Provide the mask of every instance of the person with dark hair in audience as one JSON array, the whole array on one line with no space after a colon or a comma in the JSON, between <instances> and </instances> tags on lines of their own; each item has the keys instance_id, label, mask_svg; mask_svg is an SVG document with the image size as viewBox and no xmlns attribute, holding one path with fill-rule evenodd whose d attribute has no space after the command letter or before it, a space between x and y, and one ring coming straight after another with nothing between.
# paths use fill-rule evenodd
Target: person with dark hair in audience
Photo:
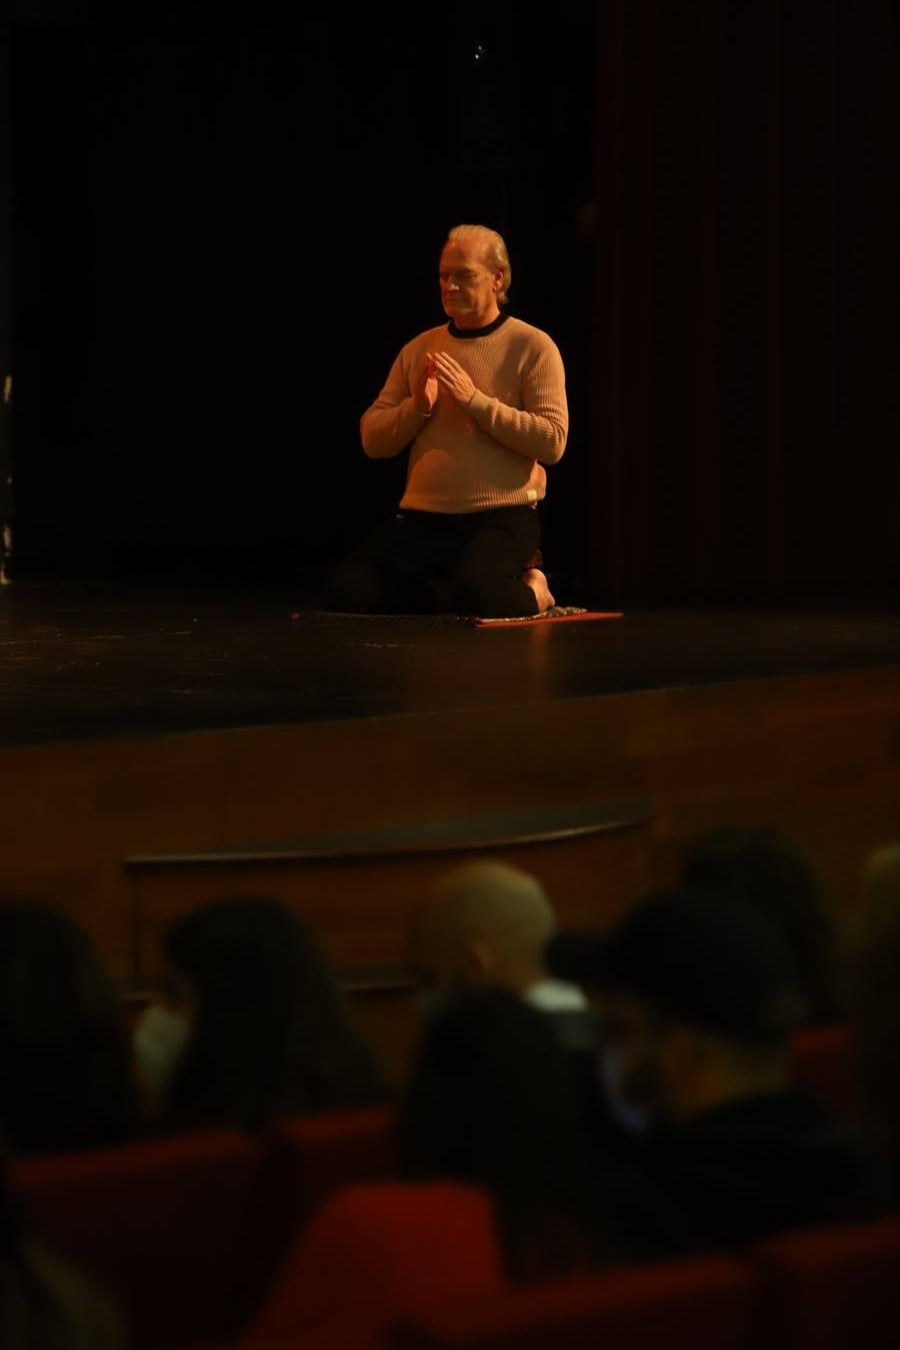
<instances>
[{"instance_id":1,"label":"person with dark hair in audience","mask_svg":"<svg viewBox=\"0 0 900 1350\"><path fill-rule=\"evenodd\" d=\"M163 937L171 992L167 1003L149 1008L135 1028L135 1051L148 1096L163 1131L216 1126L257 1129L276 1118L372 1104L386 1100L390 1094L374 1054L355 1025L342 989L308 926L282 902L270 897L247 896L212 902L176 920Z\"/></svg>"},{"instance_id":2,"label":"person with dark hair in audience","mask_svg":"<svg viewBox=\"0 0 900 1350\"><path fill-rule=\"evenodd\" d=\"M0 1345L5 1350L127 1350L131 1338L124 1313L94 1284L29 1233L20 1202L9 1186L4 1159L0 1164Z\"/></svg>"},{"instance_id":3,"label":"person with dark hair in audience","mask_svg":"<svg viewBox=\"0 0 900 1350\"><path fill-rule=\"evenodd\" d=\"M116 987L84 931L73 919L41 899L0 900L0 1130L12 1155L20 1156L82 1150L126 1142L140 1135L142 1124L127 1024Z\"/></svg>"},{"instance_id":4,"label":"person with dark hair in audience","mask_svg":"<svg viewBox=\"0 0 900 1350\"><path fill-rule=\"evenodd\" d=\"M400 1155L410 1177L452 1176L487 1188L494 1199L505 1268L513 1280L527 1281L595 1261L594 1212L585 1208L584 1185L589 1154L581 1106L558 1035L543 1011L510 991L491 987L457 993L429 1023L399 1118Z\"/></svg>"},{"instance_id":5,"label":"person with dark hair in audience","mask_svg":"<svg viewBox=\"0 0 900 1350\"><path fill-rule=\"evenodd\" d=\"M826 900L822 882L808 857L775 828L724 827L704 834L688 850L682 866L681 880L689 885L707 885L719 893L724 891L757 907L780 930L795 967L798 984L807 1004L806 1022L813 1024L829 1023L843 1016L844 1011L839 969L840 930Z\"/></svg>"},{"instance_id":6,"label":"person with dark hair in audience","mask_svg":"<svg viewBox=\"0 0 900 1350\"><path fill-rule=\"evenodd\" d=\"M401 1173L396 1181L353 1185L334 1195L315 1215L285 1267L253 1334L296 1332L304 1346L345 1343L360 1347L377 1341L377 1327L439 1300L467 1297L593 1267L607 1258L605 1238L587 1182L590 1155L581 1112L565 1056L546 1017L509 990L486 988L453 993L429 1019L398 1114L397 1139Z\"/></svg>"},{"instance_id":7,"label":"person with dark hair in audience","mask_svg":"<svg viewBox=\"0 0 900 1350\"><path fill-rule=\"evenodd\" d=\"M824 1102L789 1080L791 1036L805 1016L795 971L783 939L755 906L704 886L657 892L637 903L619 924L605 934L559 933L549 941L548 967L591 988L601 1019L607 1091L619 1128L599 1138L598 1201L608 1215L616 1248L625 1257L662 1257L734 1248L782 1230L870 1218L884 1212L887 1201L886 1175L879 1159L850 1123L832 1112Z\"/></svg>"}]
</instances>

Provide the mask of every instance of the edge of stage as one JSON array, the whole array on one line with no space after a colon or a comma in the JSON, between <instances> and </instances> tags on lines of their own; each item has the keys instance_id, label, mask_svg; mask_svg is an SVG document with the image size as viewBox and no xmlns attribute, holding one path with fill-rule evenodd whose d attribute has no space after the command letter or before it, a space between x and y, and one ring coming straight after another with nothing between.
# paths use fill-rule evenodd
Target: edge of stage
<instances>
[{"instance_id":1,"label":"edge of stage","mask_svg":"<svg viewBox=\"0 0 900 1350\"><path fill-rule=\"evenodd\" d=\"M900 620L888 611L643 610L610 621L479 629L449 618L354 618L312 612L285 591L40 581L0 589L0 827L6 892L40 896L76 912L120 981L151 981L159 967L158 941L167 922L187 906L237 891L275 893L313 922L332 958L361 989L387 989L404 960L407 917L432 876L450 863L489 850L541 875L564 922L601 927L644 889L669 880L689 839L721 824L766 824L786 831L817 862L841 904L849 903L867 850L897 837L896 804L900 797Z\"/></svg>"}]
</instances>

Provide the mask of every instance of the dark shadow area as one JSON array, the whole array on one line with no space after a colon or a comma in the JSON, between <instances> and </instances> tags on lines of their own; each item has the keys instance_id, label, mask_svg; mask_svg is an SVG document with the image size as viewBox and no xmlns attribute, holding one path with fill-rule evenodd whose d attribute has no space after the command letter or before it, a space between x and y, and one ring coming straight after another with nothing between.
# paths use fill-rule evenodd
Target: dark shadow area
<instances>
[{"instance_id":1,"label":"dark shadow area","mask_svg":"<svg viewBox=\"0 0 900 1350\"><path fill-rule=\"evenodd\" d=\"M446 230L462 220L484 221L506 234L513 262L512 311L552 333L567 360L573 413L569 457L551 483L546 530L561 568L576 577L586 570L590 314L589 249L577 243L576 216L592 189L593 27L591 7L565 3L537 32L510 3L487 3L464 17L425 18L410 5L346 13L265 3L236 14L211 4L68 5L40 23L22 17L11 26L15 289L16 573L99 572L123 578L310 580L397 502L403 464L371 464L361 452L357 419L379 390L401 342L441 320L436 263Z\"/></svg>"}]
</instances>

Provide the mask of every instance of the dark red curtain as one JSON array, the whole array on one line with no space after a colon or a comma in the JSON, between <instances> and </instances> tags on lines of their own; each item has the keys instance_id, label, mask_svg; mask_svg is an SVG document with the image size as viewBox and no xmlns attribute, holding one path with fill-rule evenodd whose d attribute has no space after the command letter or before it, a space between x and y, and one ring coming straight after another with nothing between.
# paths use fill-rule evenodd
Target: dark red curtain
<instances>
[{"instance_id":1,"label":"dark red curtain","mask_svg":"<svg viewBox=\"0 0 900 1350\"><path fill-rule=\"evenodd\" d=\"M882 603L900 598L900 425L898 316L900 8L894 0L763 0L750 4L713 0L608 0L598 6L597 149L593 211L594 252L592 582L598 600L620 603Z\"/></svg>"}]
</instances>

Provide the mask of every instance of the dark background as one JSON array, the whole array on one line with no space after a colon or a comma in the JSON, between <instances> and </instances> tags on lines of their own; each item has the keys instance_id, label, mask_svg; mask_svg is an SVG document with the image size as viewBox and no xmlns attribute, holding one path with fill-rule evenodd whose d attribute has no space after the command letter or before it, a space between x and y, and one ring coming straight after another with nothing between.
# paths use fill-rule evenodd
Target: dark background
<instances>
[{"instance_id":1,"label":"dark background","mask_svg":"<svg viewBox=\"0 0 900 1350\"><path fill-rule=\"evenodd\" d=\"M896 604L900 596L900 272L900 7L895 0L686 0L620 0L598 6L597 200L594 397L593 573L615 596L661 602Z\"/></svg>"},{"instance_id":2,"label":"dark background","mask_svg":"<svg viewBox=\"0 0 900 1350\"><path fill-rule=\"evenodd\" d=\"M359 448L358 422L404 340L442 319L435 270L446 229L466 219L496 226L508 239L513 269L511 310L555 337L567 363L572 426L566 457L551 473L544 517L546 561L564 603L894 603L900 594L898 436L898 7L893 1L614 0L553 4L542 17L511 3L488 3L425 16L414 6L302 9L291 4L19 3L2 34L7 96L0 148L5 182L3 360L16 382L4 454L14 456L14 576L48 572L275 582L302 589L399 495L403 464L368 463Z\"/></svg>"}]
</instances>

